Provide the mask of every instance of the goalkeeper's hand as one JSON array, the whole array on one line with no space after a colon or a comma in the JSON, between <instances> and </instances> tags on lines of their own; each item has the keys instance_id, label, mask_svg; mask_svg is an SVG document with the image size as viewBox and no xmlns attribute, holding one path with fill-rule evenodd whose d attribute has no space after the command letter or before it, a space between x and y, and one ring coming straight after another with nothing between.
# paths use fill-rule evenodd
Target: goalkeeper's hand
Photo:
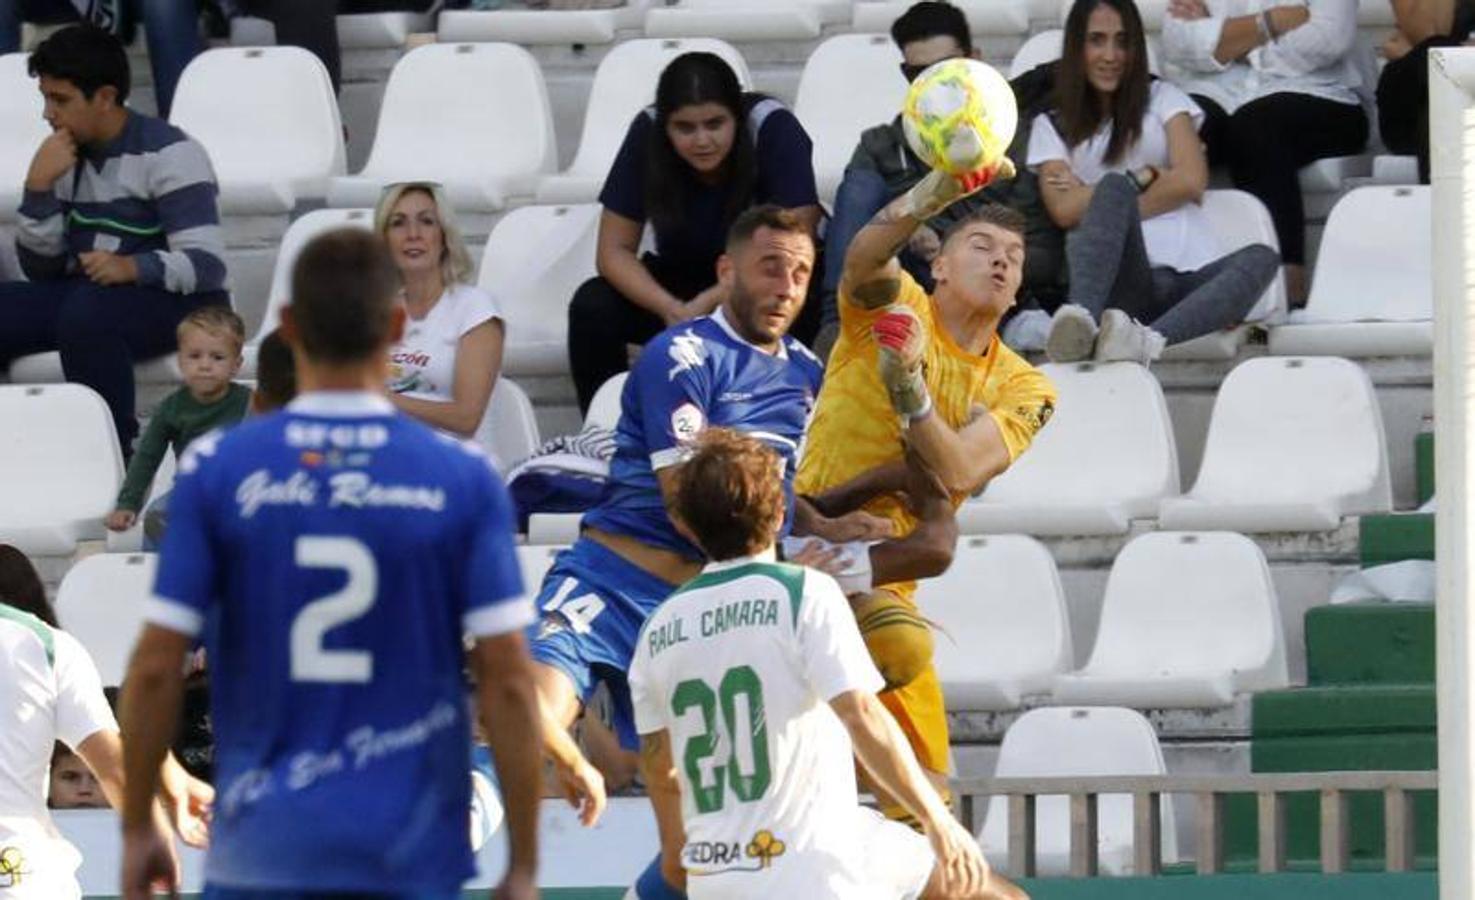
<instances>
[{"instance_id":1,"label":"goalkeeper's hand","mask_svg":"<svg viewBox=\"0 0 1475 900\"><path fill-rule=\"evenodd\" d=\"M906 193L909 214L920 222L930 219L958 200L973 194L1000 178L1008 179L1015 177L1016 171L1011 160L1006 155L994 166L981 169L963 176L953 176L934 168Z\"/></svg>"},{"instance_id":2,"label":"goalkeeper's hand","mask_svg":"<svg viewBox=\"0 0 1475 900\"><path fill-rule=\"evenodd\" d=\"M926 338L925 329L917 315L909 307L897 305L880 314L871 329L879 349L879 371L892 405L896 412L910 420L922 417L930 412L932 405L922 369L923 354Z\"/></svg>"}]
</instances>

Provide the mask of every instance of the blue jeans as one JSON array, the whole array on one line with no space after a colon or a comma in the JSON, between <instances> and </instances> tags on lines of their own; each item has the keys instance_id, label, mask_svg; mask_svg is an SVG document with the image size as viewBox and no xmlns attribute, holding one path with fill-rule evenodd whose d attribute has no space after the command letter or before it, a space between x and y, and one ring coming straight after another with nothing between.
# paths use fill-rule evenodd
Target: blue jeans
<instances>
[{"instance_id":1,"label":"blue jeans","mask_svg":"<svg viewBox=\"0 0 1475 900\"><path fill-rule=\"evenodd\" d=\"M835 200L834 209L826 230L823 280L822 284L823 312L822 324L838 323L837 291L844 267L846 253L853 239L862 229L892 198L884 179L875 170L847 168ZM930 265L906 249L898 256L902 266L928 290L932 285Z\"/></svg>"},{"instance_id":2,"label":"blue jeans","mask_svg":"<svg viewBox=\"0 0 1475 900\"><path fill-rule=\"evenodd\" d=\"M159 116L167 119L177 83L184 68L202 49L198 20L199 9L197 0L129 0L132 16L145 27ZM20 48L20 27L23 20L44 24L57 24L77 21L80 16L71 0L0 0L0 53L17 52Z\"/></svg>"}]
</instances>

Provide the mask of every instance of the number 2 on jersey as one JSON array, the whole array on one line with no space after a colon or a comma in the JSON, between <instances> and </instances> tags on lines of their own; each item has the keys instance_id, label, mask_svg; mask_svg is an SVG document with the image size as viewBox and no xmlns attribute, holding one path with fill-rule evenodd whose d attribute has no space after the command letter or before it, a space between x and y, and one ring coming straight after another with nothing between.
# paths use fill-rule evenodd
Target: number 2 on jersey
<instances>
[{"instance_id":1,"label":"number 2 on jersey","mask_svg":"<svg viewBox=\"0 0 1475 900\"><path fill-rule=\"evenodd\" d=\"M678 719L694 708L700 710L703 732L688 740L683 755L684 767L692 788L698 813L717 812L723 807L728 785L740 802L752 802L763 796L771 782L769 751L761 681L751 667L746 665L727 669L716 692L702 679L689 679L677 684L671 700L673 713ZM704 776L703 764L725 747L729 758L712 763L710 783ZM739 722L739 699L747 714ZM719 705L722 720L716 718ZM738 740L740 734L746 739L745 743Z\"/></svg>"},{"instance_id":2,"label":"number 2 on jersey","mask_svg":"<svg viewBox=\"0 0 1475 900\"><path fill-rule=\"evenodd\" d=\"M377 594L377 564L371 552L358 539L346 537L301 536L294 544L295 564L303 568L337 569L346 572L347 580L339 590L306 604L296 616L290 630L290 678L297 682L366 683L372 679L373 667L372 654L366 650L326 649L321 644L326 631L365 615L373 607Z\"/></svg>"}]
</instances>

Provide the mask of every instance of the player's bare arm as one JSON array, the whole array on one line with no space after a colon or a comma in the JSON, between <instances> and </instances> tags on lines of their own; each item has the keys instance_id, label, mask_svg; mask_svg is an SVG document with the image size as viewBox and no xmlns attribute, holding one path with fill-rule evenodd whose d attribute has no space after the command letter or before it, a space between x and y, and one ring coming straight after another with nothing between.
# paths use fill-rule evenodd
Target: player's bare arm
<instances>
[{"instance_id":1,"label":"player's bare arm","mask_svg":"<svg viewBox=\"0 0 1475 900\"><path fill-rule=\"evenodd\" d=\"M538 810L541 792L540 714L532 674L532 664L522 632L512 632L479 639L472 650L476 673L479 712L484 722L495 723L488 734L506 814L510 862L500 895L510 897L535 896L536 888Z\"/></svg>"},{"instance_id":2,"label":"player's bare arm","mask_svg":"<svg viewBox=\"0 0 1475 900\"><path fill-rule=\"evenodd\" d=\"M680 855L686 839L681 803L680 788L674 765L668 730L641 735L640 766L656 816L661 847L661 869L663 877L671 886L684 891L686 886L686 873L680 862Z\"/></svg>"},{"instance_id":3,"label":"player's bare arm","mask_svg":"<svg viewBox=\"0 0 1475 900\"><path fill-rule=\"evenodd\" d=\"M552 761L561 792L567 801L577 810L580 823L586 827L592 827L602 815L607 803L606 785L603 776L584 755L571 735L540 699L539 706L544 750Z\"/></svg>"},{"instance_id":4,"label":"player's bare arm","mask_svg":"<svg viewBox=\"0 0 1475 900\"><path fill-rule=\"evenodd\" d=\"M1011 456L1002 432L993 417L983 407L975 407L969 421L958 429L951 428L939 415L929 413L908 422L907 439L916 451L937 474L946 489L953 494L972 494L986 486L990 480L1007 469L1011 462Z\"/></svg>"}]
</instances>

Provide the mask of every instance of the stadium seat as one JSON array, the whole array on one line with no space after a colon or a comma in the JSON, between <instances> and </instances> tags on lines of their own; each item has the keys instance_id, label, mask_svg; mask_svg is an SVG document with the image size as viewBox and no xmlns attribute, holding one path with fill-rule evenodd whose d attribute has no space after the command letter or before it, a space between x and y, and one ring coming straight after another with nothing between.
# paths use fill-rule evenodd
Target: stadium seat
<instances>
[{"instance_id":1,"label":"stadium seat","mask_svg":"<svg viewBox=\"0 0 1475 900\"><path fill-rule=\"evenodd\" d=\"M203 145L210 156L219 183L221 213L228 215L276 215L290 213L300 200L321 200L326 194L330 178L345 174L346 157L342 124L327 70L316 56L302 48L287 46L209 49L194 58L180 78L171 113L171 121Z\"/></svg>"},{"instance_id":2,"label":"stadium seat","mask_svg":"<svg viewBox=\"0 0 1475 900\"><path fill-rule=\"evenodd\" d=\"M536 451L541 442L532 403L523 389L508 378L502 377L497 380L482 422L475 435L475 440L490 453L504 472Z\"/></svg>"},{"instance_id":3,"label":"stadium seat","mask_svg":"<svg viewBox=\"0 0 1475 900\"><path fill-rule=\"evenodd\" d=\"M1048 693L1055 677L1073 666L1072 642L1063 592L1051 553L1037 541L1021 535L999 535L960 540L952 565L943 576L920 581L917 598L924 615L937 624L934 658L948 709L956 711L1000 711L1020 708L1022 698Z\"/></svg>"},{"instance_id":4,"label":"stadium seat","mask_svg":"<svg viewBox=\"0 0 1475 900\"><path fill-rule=\"evenodd\" d=\"M1345 516L1389 511L1392 505L1389 467L1380 410L1373 385L1363 368L1343 358L1259 358L1240 363L1223 381L1215 401L1200 470L1195 484L1183 497L1164 499L1159 516L1161 528L1179 530L1228 530L1246 532L1306 532L1335 530Z\"/></svg>"},{"instance_id":5,"label":"stadium seat","mask_svg":"<svg viewBox=\"0 0 1475 900\"><path fill-rule=\"evenodd\" d=\"M554 559L558 553L568 548L564 546L537 546L519 545L516 550L526 593L535 598L543 579L553 564Z\"/></svg>"},{"instance_id":6,"label":"stadium seat","mask_svg":"<svg viewBox=\"0 0 1475 900\"><path fill-rule=\"evenodd\" d=\"M274 267L265 311L256 334L248 340L244 353L245 359L240 378L253 378L255 373L256 351L263 339L280 324L281 309L289 303L292 269L299 253L312 238L326 231L340 227L360 227L367 230L372 228L372 209L318 209L310 212L294 220L281 239Z\"/></svg>"},{"instance_id":7,"label":"stadium seat","mask_svg":"<svg viewBox=\"0 0 1475 900\"><path fill-rule=\"evenodd\" d=\"M16 358L11 364L8 373L8 380L14 384L60 384L66 382L60 352L50 351ZM178 383L181 379L175 354L171 354L136 363L134 367L135 383L143 385L166 385Z\"/></svg>"},{"instance_id":8,"label":"stadium seat","mask_svg":"<svg viewBox=\"0 0 1475 900\"><path fill-rule=\"evenodd\" d=\"M596 70L591 88L578 150L568 170L540 179L535 199L541 203L594 203L632 120L639 111L652 103L660 73L675 57L688 52L709 52L718 55L731 65L745 89L751 89L752 79L742 55L727 42L707 38L636 40L624 41L610 50Z\"/></svg>"},{"instance_id":9,"label":"stadium seat","mask_svg":"<svg viewBox=\"0 0 1475 900\"><path fill-rule=\"evenodd\" d=\"M132 528L122 532L107 531L105 535L105 546L108 553L136 553L143 550L144 534L144 516L140 515ZM174 452L166 452L163 457L145 496L143 511L147 511L148 505L171 490L177 473L177 461Z\"/></svg>"},{"instance_id":10,"label":"stadium seat","mask_svg":"<svg viewBox=\"0 0 1475 900\"><path fill-rule=\"evenodd\" d=\"M1433 341L1433 279L1431 189L1427 186L1370 186L1351 190L1336 204L1328 218L1306 308L1291 314L1288 323L1271 331L1270 352L1281 355L1389 356L1430 355Z\"/></svg>"},{"instance_id":11,"label":"stadium seat","mask_svg":"<svg viewBox=\"0 0 1475 900\"><path fill-rule=\"evenodd\" d=\"M1108 578L1095 645L1083 669L1056 678L1052 701L1068 705L1094 704L1131 706L1135 708L1217 708L1231 705L1237 695L1288 687L1289 679L1277 596L1263 552L1247 536L1228 532L1179 533L1158 531L1134 538L1119 554Z\"/></svg>"},{"instance_id":12,"label":"stadium seat","mask_svg":"<svg viewBox=\"0 0 1475 900\"><path fill-rule=\"evenodd\" d=\"M104 401L92 390L76 383L39 386L0 385L0 422L4 423L5 438L0 446L0 543L8 543L29 554L59 556L72 553L78 541L103 537L102 518L112 509L124 470L112 417Z\"/></svg>"},{"instance_id":13,"label":"stadium seat","mask_svg":"<svg viewBox=\"0 0 1475 900\"><path fill-rule=\"evenodd\" d=\"M1179 470L1173 430L1163 393L1156 379L1145 367L1130 363L1098 364L1043 365L1042 369L1059 389L1055 412L1030 448L1003 474L995 478L980 495L965 502L958 512L958 526L966 534L1020 532L1038 535L1095 535L1128 533L1132 520L1155 518L1162 499L1180 493Z\"/></svg>"},{"instance_id":14,"label":"stadium seat","mask_svg":"<svg viewBox=\"0 0 1475 900\"><path fill-rule=\"evenodd\" d=\"M51 131L43 118L43 102L35 80L29 76L27 68L28 53L12 53L0 55L0 135L4 135L0 142L0 221L14 221L21 201L23 184L36 150Z\"/></svg>"},{"instance_id":15,"label":"stadium seat","mask_svg":"<svg viewBox=\"0 0 1475 900\"><path fill-rule=\"evenodd\" d=\"M650 0L629 0L625 5L617 8L577 10L500 9L484 11L462 10L443 10L438 17L439 41L451 43L474 42L506 42L524 45L571 45L608 44L614 41L618 32L640 29Z\"/></svg>"},{"instance_id":16,"label":"stadium seat","mask_svg":"<svg viewBox=\"0 0 1475 900\"><path fill-rule=\"evenodd\" d=\"M645 36L654 38L683 37L712 37L735 42L810 40L818 38L824 24L833 24L849 17L849 3L832 0L751 0L745 3L733 3L728 0L681 0L673 6L654 6L646 12L644 27Z\"/></svg>"},{"instance_id":17,"label":"stadium seat","mask_svg":"<svg viewBox=\"0 0 1475 900\"><path fill-rule=\"evenodd\" d=\"M1042 708L1026 712L1008 729L1001 744L995 776L1001 778L1121 776L1128 775L1151 776L1168 774L1160 745L1152 725L1139 712L1125 708L1099 707L1095 708ZM1134 873L1132 798L1128 795L1100 795L1097 824L1100 874L1129 875ZM1069 874L1070 820L1068 797L1043 795L1036 800L1035 819L1036 861L1040 877L1057 877ZM999 795L989 800L986 819L978 837L986 857L994 867L1004 869L1008 862L1008 799ZM1163 796L1161 809L1162 861L1178 862L1176 819L1170 798Z\"/></svg>"},{"instance_id":18,"label":"stadium seat","mask_svg":"<svg viewBox=\"0 0 1475 900\"><path fill-rule=\"evenodd\" d=\"M513 44L435 44L415 48L397 63L388 80L372 149L361 174L333 179L327 201L334 207L373 207L384 185L405 179L442 182L457 210L486 213L501 209L511 197L531 196L540 177L555 171L557 157L550 105L541 69L528 51Z\"/></svg>"},{"instance_id":19,"label":"stadium seat","mask_svg":"<svg viewBox=\"0 0 1475 900\"><path fill-rule=\"evenodd\" d=\"M622 411L622 393L629 372L622 372L608 379L598 390L592 399L585 418L585 426L593 425L610 430L616 430Z\"/></svg>"},{"instance_id":20,"label":"stadium seat","mask_svg":"<svg viewBox=\"0 0 1475 900\"><path fill-rule=\"evenodd\" d=\"M63 578L56 596L56 612L60 625L79 640L93 658L105 686L122 684L131 652L143 623L144 606L152 592L158 557L154 554L103 553L91 555L72 566Z\"/></svg>"},{"instance_id":21,"label":"stadium seat","mask_svg":"<svg viewBox=\"0 0 1475 900\"><path fill-rule=\"evenodd\" d=\"M480 267L479 285L496 297L505 315L507 334L502 371L514 375L563 375L569 371L567 336L569 304L576 289L595 273L595 245L601 208L597 203L575 206L524 206L508 212L494 227L487 242Z\"/></svg>"},{"instance_id":22,"label":"stadium seat","mask_svg":"<svg viewBox=\"0 0 1475 900\"><path fill-rule=\"evenodd\" d=\"M1010 63L1007 75L1012 80L1040 65L1058 60L1062 52L1064 31L1058 28L1041 31L1031 36L1013 57ZM1147 43L1150 73L1159 74L1158 56L1155 36L1147 35ZM1019 127L1024 128L1030 127L1031 123L1022 121Z\"/></svg>"},{"instance_id":23,"label":"stadium seat","mask_svg":"<svg viewBox=\"0 0 1475 900\"><path fill-rule=\"evenodd\" d=\"M970 32L978 36L1024 36L1029 30L1029 3L1025 0L999 0L995 2L981 2L977 0L961 0L954 4L961 8L968 20ZM911 6L914 0L881 0L881 2L856 2L851 21L853 30L862 33L889 34L892 23Z\"/></svg>"},{"instance_id":24,"label":"stadium seat","mask_svg":"<svg viewBox=\"0 0 1475 900\"><path fill-rule=\"evenodd\" d=\"M336 18L336 29L341 48L346 50L404 47L410 35L433 31L432 17L426 14L409 12L380 12L374 13L340 14Z\"/></svg>"},{"instance_id":25,"label":"stadium seat","mask_svg":"<svg viewBox=\"0 0 1475 900\"><path fill-rule=\"evenodd\" d=\"M1373 158L1372 178L1376 183L1396 185L1419 185L1418 161L1416 156L1383 154Z\"/></svg>"},{"instance_id":26,"label":"stadium seat","mask_svg":"<svg viewBox=\"0 0 1475 900\"><path fill-rule=\"evenodd\" d=\"M908 87L898 68L903 56L889 37L884 35L847 34L834 36L820 44L806 62L798 86L795 112L814 142L813 163L820 199L831 203L863 130L892 121L901 110Z\"/></svg>"}]
</instances>

